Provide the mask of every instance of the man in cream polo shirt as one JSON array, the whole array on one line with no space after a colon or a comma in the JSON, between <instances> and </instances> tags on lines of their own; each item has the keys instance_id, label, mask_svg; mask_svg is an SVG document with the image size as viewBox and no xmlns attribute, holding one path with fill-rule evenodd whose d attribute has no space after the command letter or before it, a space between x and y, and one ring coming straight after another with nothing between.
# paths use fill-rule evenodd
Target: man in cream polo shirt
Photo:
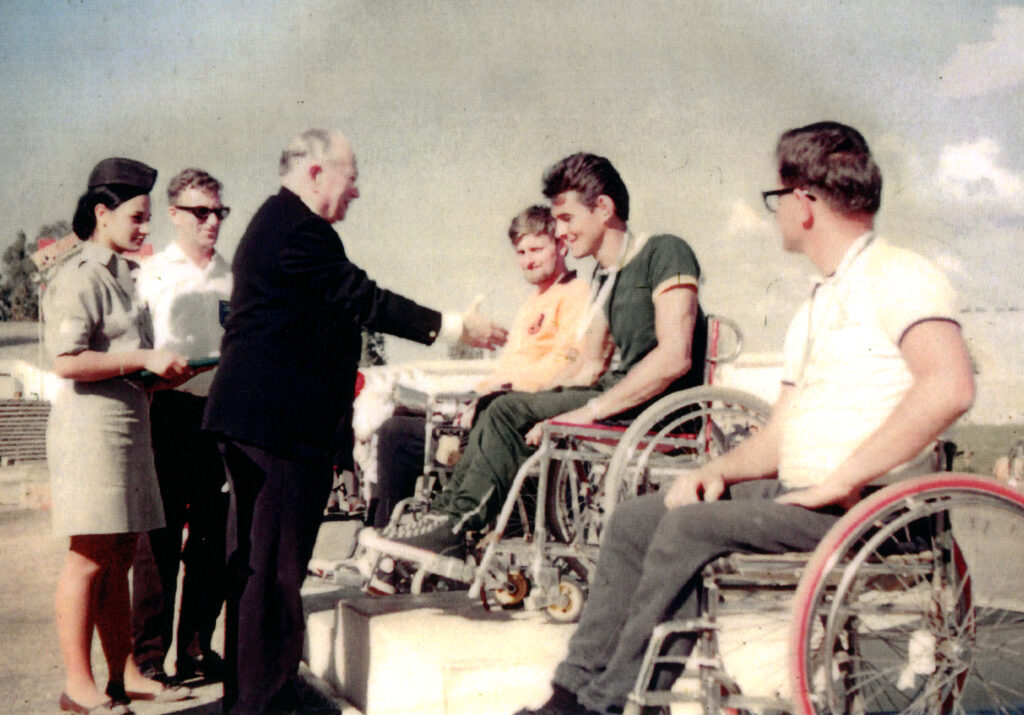
<instances>
[{"instance_id":1,"label":"man in cream polo shirt","mask_svg":"<svg viewBox=\"0 0 1024 715\"><path fill-rule=\"evenodd\" d=\"M652 630L661 620L697 617L701 569L716 557L732 552L771 553L812 550L843 512L860 498L863 487L917 459L974 401L973 371L956 317L953 292L944 276L927 260L876 237L873 230L881 194L881 174L863 137L856 130L833 121L786 131L775 149L781 188L763 192L766 208L776 214L785 250L804 254L822 277L792 323L786 339L783 385L767 425L733 450L678 478L670 489L623 502L616 510L604 535L596 574L591 578L589 597L565 659L554 672L552 697L538 710L522 710L518 715L545 715L620 712L634 683ZM678 643L685 655L693 642Z\"/></svg>"},{"instance_id":2,"label":"man in cream polo shirt","mask_svg":"<svg viewBox=\"0 0 1024 715\"><path fill-rule=\"evenodd\" d=\"M211 647L211 637L224 600L225 525L228 508L223 463L214 437L199 430L213 374L205 371L174 390L155 391L151 409L154 454L168 526L150 533L140 543L133 571L133 652L141 670L160 679L164 674L164 661L171 644L179 562L184 564L181 610L177 632L176 678L183 681L200 674L208 680L220 678L222 659ZM220 228L230 209L221 202L221 184L206 172L188 168L172 178L168 186L169 217L177 232L174 242L142 265L138 281L138 292L152 314L156 346L174 349L192 360L218 355L232 283L230 266L215 250ZM188 524L188 539L182 551L183 527Z\"/></svg>"},{"instance_id":3,"label":"man in cream polo shirt","mask_svg":"<svg viewBox=\"0 0 1024 715\"><path fill-rule=\"evenodd\" d=\"M868 230L854 241L831 276L816 279L811 299L802 306L792 321L784 346L784 384L797 388L788 409L779 452L779 472L782 483L791 489L814 486L831 473L892 414L914 382L914 375L901 350L902 339L916 327L930 321L956 322L955 294L945 276L931 263ZM883 481L933 471L932 445L928 443L919 455L888 471Z\"/></svg>"}]
</instances>

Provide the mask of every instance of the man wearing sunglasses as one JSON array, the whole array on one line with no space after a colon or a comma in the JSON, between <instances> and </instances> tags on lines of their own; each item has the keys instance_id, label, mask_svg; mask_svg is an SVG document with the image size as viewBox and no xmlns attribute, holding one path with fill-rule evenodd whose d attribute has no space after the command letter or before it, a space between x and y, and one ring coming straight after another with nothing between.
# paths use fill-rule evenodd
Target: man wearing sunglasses
<instances>
[{"instance_id":1,"label":"man wearing sunglasses","mask_svg":"<svg viewBox=\"0 0 1024 715\"><path fill-rule=\"evenodd\" d=\"M224 542L227 508L223 465L215 438L199 429L212 375L204 372L174 390L155 391L151 408L153 448L168 525L141 537L133 572L133 641L135 658L144 674L165 681L164 662L172 641L179 562L184 564L181 609L177 632L176 679L182 682L200 674L208 680L219 679L223 669L221 657L211 648L211 639L224 599ZM230 210L221 201L221 183L204 171L188 168L172 178L168 186L169 218L176 231L175 240L141 267L138 283L139 293L153 316L155 344L179 352L193 360L218 354L232 282L229 264L215 250L221 225ZM183 527L188 524L188 540L182 550Z\"/></svg>"}]
</instances>

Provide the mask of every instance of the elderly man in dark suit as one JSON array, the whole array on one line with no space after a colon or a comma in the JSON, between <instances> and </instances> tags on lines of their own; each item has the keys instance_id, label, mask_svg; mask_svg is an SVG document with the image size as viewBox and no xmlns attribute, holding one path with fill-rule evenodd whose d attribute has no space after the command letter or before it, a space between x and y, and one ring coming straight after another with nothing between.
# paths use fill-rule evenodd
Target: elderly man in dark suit
<instances>
[{"instance_id":1,"label":"elderly man in dark suit","mask_svg":"<svg viewBox=\"0 0 1024 715\"><path fill-rule=\"evenodd\" d=\"M377 286L348 258L332 224L344 219L349 203L358 197L356 159L346 139L337 131L313 129L298 135L281 155L280 170L282 189L263 204L248 226L233 260L234 285L219 369L210 393L203 426L219 435L231 489L227 552L229 575L224 709L232 713L254 713L293 707L294 691L291 683L301 656L304 634L303 612L299 592L332 483L331 440L339 424L350 419L363 326L429 345L441 337L491 349L504 343L505 331L471 310L467 315L442 314Z\"/></svg>"}]
</instances>

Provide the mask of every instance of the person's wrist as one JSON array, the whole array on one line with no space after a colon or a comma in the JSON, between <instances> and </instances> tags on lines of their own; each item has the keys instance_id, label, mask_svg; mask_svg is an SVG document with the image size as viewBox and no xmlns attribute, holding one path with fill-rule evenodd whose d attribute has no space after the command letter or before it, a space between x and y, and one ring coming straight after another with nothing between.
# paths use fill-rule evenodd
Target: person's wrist
<instances>
[{"instance_id":1,"label":"person's wrist","mask_svg":"<svg viewBox=\"0 0 1024 715\"><path fill-rule=\"evenodd\" d=\"M593 397L585 403L584 410L590 421L595 422L602 418L604 415L599 401L600 397Z\"/></svg>"}]
</instances>

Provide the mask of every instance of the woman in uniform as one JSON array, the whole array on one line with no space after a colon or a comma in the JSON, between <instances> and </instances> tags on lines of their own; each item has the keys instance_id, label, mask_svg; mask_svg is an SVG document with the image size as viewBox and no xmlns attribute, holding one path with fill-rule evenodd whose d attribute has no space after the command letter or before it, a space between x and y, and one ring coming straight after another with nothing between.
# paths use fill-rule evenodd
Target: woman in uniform
<instances>
[{"instance_id":1,"label":"woman in uniform","mask_svg":"<svg viewBox=\"0 0 1024 715\"><path fill-rule=\"evenodd\" d=\"M148 313L135 296L134 273L138 266L121 254L139 249L149 233L150 193L157 171L139 162L114 157L100 162L90 174L87 191L79 200L72 227L85 244L61 268L44 294L45 339L57 375L63 380L51 412L47 437L55 532L71 537L69 550L58 580L55 601L57 629L67 678L59 705L63 711L112 715L128 713L128 699L179 699L188 691L143 678L130 659L130 607L127 575L139 533L165 525L151 447L148 390L136 373L144 368L159 377L163 386L177 385L192 374L184 358L168 350L152 350L152 329ZM110 674L105 696L99 689L92 675L90 657L93 627L99 634Z\"/></svg>"}]
</instances>

